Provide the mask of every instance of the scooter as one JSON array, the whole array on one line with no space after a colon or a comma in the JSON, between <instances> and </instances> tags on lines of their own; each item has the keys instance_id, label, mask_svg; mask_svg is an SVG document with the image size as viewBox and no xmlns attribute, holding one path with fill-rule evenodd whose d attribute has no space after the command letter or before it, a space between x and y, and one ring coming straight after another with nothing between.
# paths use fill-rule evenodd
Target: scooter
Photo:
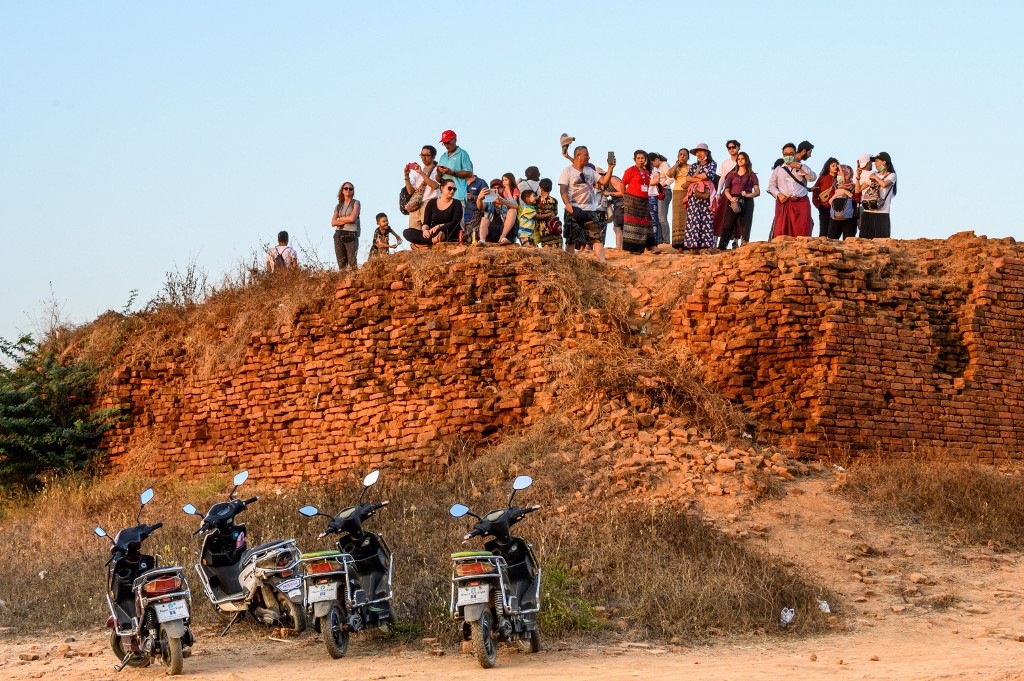
<instances>
[{"instance_id":1,"label":"scooter","mask_svg":"<svg viewBox=\"0 0 1024 681\"><path fill-rule=\"evenodd\" d=\"M306 615L315 621L314 627L322 636L328 652L334 660L343 657L347 650L350 632L357 632L366 628L383 626L392 619L391 609L393 556L382 535L364 530L362 524L387 504L387 500L374 504L361 502L366 490L377 482L380 471L374 470L364 478L362 491L355 505L342 510L335 516L320 513L315 506L304 506L298 512L307 517L321 516L329 519L327 528L317 536L323 538L335 533L343 533L338 542L338 550L304 554L302 558Z\"/></svg>"},{"instance_id":2,"label":"scooter","mask_svg":"<svg viewBox=\"0 0 1024 681\"><path fill-rule=\"evenodd\" d=\"M538 509L539 505L523 508L512 505L516 492L533 485L530 476L517 476L507 507L490 511L482 518L472 513L464 504L454 504L448 512L457 519L468 514L477 520L472 531L464 536L464 541L479 536L492 536L484 545L485 551L464 551L451 554L453 565L450 612L461 625L463 639L471 641L477 660L484 669L496 665L497 641L516 642L523 651L537 653L541 646L537 618L540 607L541 570L530 545L520 538L510 534L510 527Z\"/></svg>"},{"instance_id":3,"label":"scooter","mask_svg":"<svg viewBox=\"0 0 1024 681\"><path fill-rule=\"evenodd\" d=\"M275 541L249 549L245 524L234 524L235 517L259 498L235 499L236 489L249 478L246 470L233 476L234 486L227 501L214 504L202 519L202 524L193 534L204 534L196 570L206 595L222 620L228 623L219 636L224 636L236 622L247 613L266 626L276 625L300 632L306 627L302 609L302 591L299 570L300 552L294 539ZM200 516L194 505L188 504L182 509L187 515Z\"/></svg>"},{"instance_id":4,"label":"scooter","mask_svg":"<svg viewBox=\"0 0 1024 681\"><path fill-rule=\"evenodd\" d=\"M163 526L162 521L150 526L140 521L142 509L152 500L154 493L150 487L139 496L141 502L135 526L122 529L111 541L110 558L107 562L107 603L111 613L105 625L111 629L110 646L119 663L115 670L119 672L126 666L146 667L159 658L166 667L169 675L179 674L194 642L190 627L191 594L181 566L158 568L158 557L141 553L142 543L156 530ZM96 527L93 532L100 537L110 537L102 527Z\"/></svg>"}]
</instances>

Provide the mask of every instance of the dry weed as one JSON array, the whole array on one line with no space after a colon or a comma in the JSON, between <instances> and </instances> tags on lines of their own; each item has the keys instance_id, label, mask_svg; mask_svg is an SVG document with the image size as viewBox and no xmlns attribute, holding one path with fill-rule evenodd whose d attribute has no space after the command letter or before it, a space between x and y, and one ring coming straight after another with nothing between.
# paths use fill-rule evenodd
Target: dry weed
<instances>
[{"instance_id":1,"label":"dry weed","mask_svg":"<svg viewBox=\"0 0 1024 681\"><path fill-rule=\"evenodd\" d=\"M1004 548L1024 549L1024 479L1019 468L998 469L994 467L966 462L953 451L922 454L912 459L874 458L858 462L851 467L844 487L845 493L867 504L889 521L922 526L944 535L953 541L976 545L991 542Z\"/></svg>"}]
</instances>

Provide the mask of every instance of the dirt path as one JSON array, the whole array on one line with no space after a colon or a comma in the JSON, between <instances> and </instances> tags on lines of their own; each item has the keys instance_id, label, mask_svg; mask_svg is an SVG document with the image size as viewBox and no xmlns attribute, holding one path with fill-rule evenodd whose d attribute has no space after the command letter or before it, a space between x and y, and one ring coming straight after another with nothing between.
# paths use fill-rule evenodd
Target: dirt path
<instances>
[{"instance_id":1,"label":"dirt path","mask_svg":"<svg viewBox=\"0 0 1024 681\"><path fill-rule=\"evenodd\" d=\"M728 679L838 678L877 679L1024 679L1024 578L1020 573L1021 556L982 549L957 549L904 527L891 527L853 506L830 490L834 475L821 475L787 485L784 497L752 506L742 498L706 497L701 506L720 523L723 531L760 543L839 593L847 606L837 617L837 632L824 636L794 640L779 638L723 639L723 643L695 648L629 643L590 646L545 640L545 651L533 657L502 647L497 668L485 673L489 679L576 679L601 680L643 678ZM251 679L404 679L449 680L476 679L482 672L474 658L452 647L439 656L426 649L389 649L383 641L354 635L347 659L330 661L320 641L309 634L284 642L269 640L262 629L241 627L220 640L212 629L198 629L194 655L185 661L185 675L205 679L240 681ZM73 634L74 642L64 643L68 633L30 639L0 634L0 678L13 680L34 678L113 679L113 659L101 630ZM117 674L119 679L161 679L163 670L159 666Z\"/></svg>"}]
</instances>

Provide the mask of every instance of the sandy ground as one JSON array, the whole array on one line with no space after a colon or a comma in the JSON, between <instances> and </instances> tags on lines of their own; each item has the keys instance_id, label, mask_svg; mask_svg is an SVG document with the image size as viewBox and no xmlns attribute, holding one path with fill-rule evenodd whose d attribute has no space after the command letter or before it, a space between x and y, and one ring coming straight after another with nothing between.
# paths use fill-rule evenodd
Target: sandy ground
<instances>
[{"instance_id":1,"label":"sandy ground","mask_svg":"<svg viewBox=\"0 0 1024 681\"><path fill-rule=\"evenodd\" d=\"M237 681L245 679L452 679L470 679L484 673L491 679L612 679L659 678L720 679L843 678L850 679L1024 679L1024 580L1018 571L1021 555L952 547L902 527L890 527L854 508L829 490L835 478L826 475L788 485L785 497L755 506L722 496L703 500L704 509L719 521L723 530L760 543L839 593L847 606L837 614L834 633L808 638L764 637L741 639L723 638L720 643L697 647L613 641L597 645L547 640L541 654L529 655L501 647L497 668L484 672L472 657L454 648L433 654L427 645L391 650L381 641L354 635L346 659L332 661L312 634L285 641L269 640L266 631L241 626L221 640L210 629L199 629L193 656L185 660L184 676ZM114 679L114 659L100 629L87 632L60 632L32 640L7 633L0 639L0 678ZM127 669L116 676L131 680L163 677L160 665L141 670Z\"/></svg>"}]
</instances>

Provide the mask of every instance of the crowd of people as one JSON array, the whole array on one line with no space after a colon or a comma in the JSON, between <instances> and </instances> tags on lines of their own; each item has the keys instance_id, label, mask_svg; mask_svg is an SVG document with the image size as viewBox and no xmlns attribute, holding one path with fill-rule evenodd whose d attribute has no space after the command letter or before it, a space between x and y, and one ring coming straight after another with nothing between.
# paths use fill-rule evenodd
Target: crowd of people
<instances>
[{"instance_id":1,"label":"crowd of people","mask_svg":"<svg viewBox=\"0 0 1024 681\"><path fill-rule=\"evenodd\" d=\"M406 164L398 209L409 221L401 236L391 228L387 213L377 213L370 258L385 256L406 240L413 249L426 249L445 242L563 248L571 252L589 250L603 262L608 225L614 230L615 246L630 253L657 252L663 244L680 252L738 248L749 242L755 203L763 190L749 156L734 138L725 143L727 158L718 164L706 143L678 150L674 164L658 152L635 150L631 165L618 175L615 153L609 153L603 168L592 162L588 147L579 144L569 151L576 138L561 135L562 156L569 161L554 183L532 165L519 178L510 171L488 182L476 175L469 153L459 145L455 131L445 130L439 140L445 151L439 156L434 145L423 145L419 161ZM805 142L784 144L771 172L766 191L774 201L770 239L780 236L809 237L813 235L813 208L818 212L818 237L834 238L890 238L890 205L897 192L896 172L888 152L860 156L853 168L830 156L817 174L808 164L815 145ZM331 219L338 269L355 268L359 241L361 207L352 182L342 182ZM294 265L272 248L267 257L267 269Z\"/></svg>"}]
</instances>

